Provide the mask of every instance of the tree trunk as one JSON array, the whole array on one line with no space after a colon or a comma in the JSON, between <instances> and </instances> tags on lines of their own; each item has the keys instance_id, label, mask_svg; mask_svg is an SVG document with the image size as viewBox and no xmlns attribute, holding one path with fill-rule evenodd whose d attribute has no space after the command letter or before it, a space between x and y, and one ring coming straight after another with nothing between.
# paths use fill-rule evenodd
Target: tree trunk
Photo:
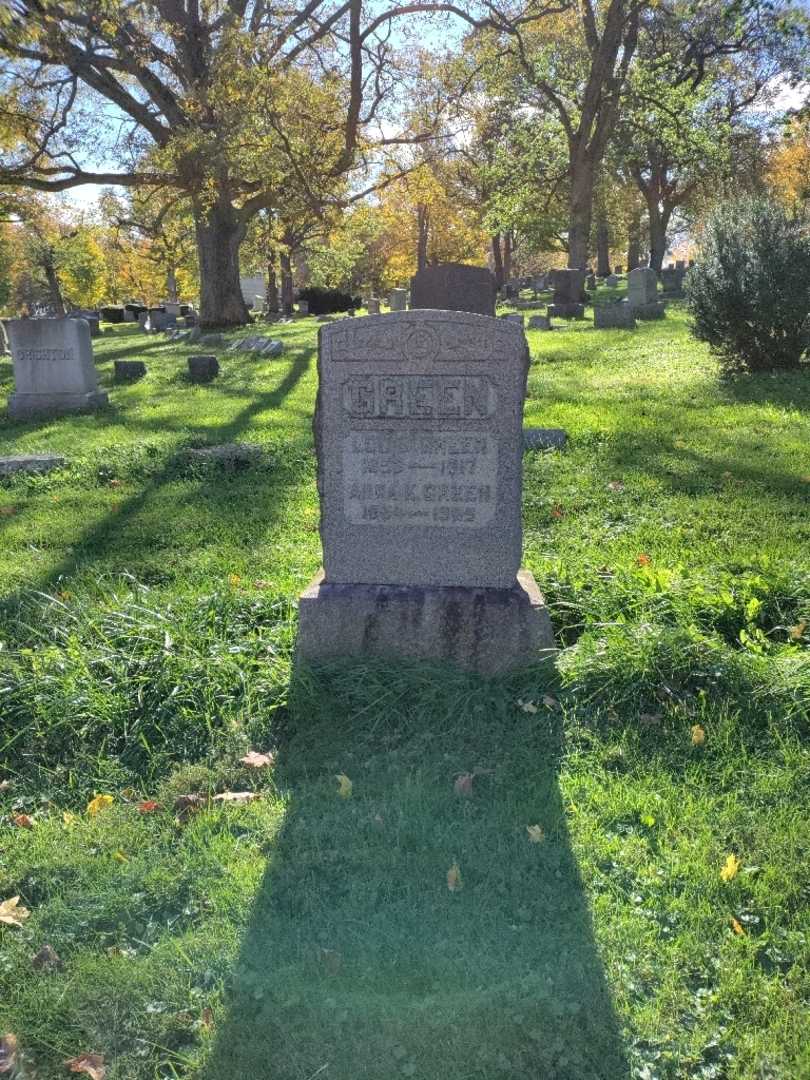
<instances>
[{"instance_id":1,"label":"tree trunk","mask_svg":"<svg viewBox=\"0 0 810 1080\"><path fill-rule=\"evenodd\" d=\"M170 267L167 271L166 280L166 290L167 300L177 303L177 285L176 272L174 267Z\"/></svg>"},{"instance_id":2,"label":"tree trunk","mask_svg":"<svg viewBox=\"0 0 810 1080\"><path fill-rule=\"evenodd\" d=\"M586 154L572 156L571 169L571 187L569 200L568 251L568 268L579 269L587 267L589 239L591 228L594 180L594 169Z\"/></svg>"},{"instance_id":3,"label":"tree trunk","mask_svg":"<svg viewBox=\"0 0 810 1080\"><path fill-rule=\"evenodd\" d=\"M281 303L282 313L286 316L292 315L293 309L293 278L291 256L289 248L280 252L279 258L281 275Z\"/></svg>"},{"instance_id":4,"label":"tree trunk","mask_svg":"<svg viewBox=\"0 0 810 1080\"><path fill-rule=\"evenodd\" d=\"M633 209L628 232L627 267L627 273L639 266L640 261L641 243L641 213L640 209Z\"/></svg>"},{"instance_id":5,"label":"tree trunk","mask_svg":"<svg viewBox=\"0 0 810 1080\"><path fill-rule=\"evenodd\" d=\"M416 255L417 271L424 269L428 264L429 213L428 207L420 204L417 209L417 250Z\"/></svg>"},{"instance_id":6,"label":"tree trunk","mask_svg":"<svg viewBox=\"0 0 810 1080\"><path fill-rule=\"evenodd\" d=\"M504 281L510 281L512 277L513 234L510 228L504 235L503 266Z\"/></svg>"},{"instance_id":7,"label":"tree trunk","mask_svg":"<svg viewBox=\"0 0 810 1080\"><path fill-rule=\"evenodd\" d=\"M672 209L665 204L663 210L655 199L648 200L649 221L650 265L659 274L662 268L667 246L667 231Z\"/></svg>"},{"instance_id":8,"label":"tree trunk","mask_svg":"<svg viewBox=\"0 0 810 1080\"><path fill-rule=\"evenodd\" d=\"M279 307L278 285L276 267L276 251L271 251L268 256L267 269L267 286L265 307L268 313L278 313Z\"/></svg>"},{"instance_id":9,"label":"tree trunk","mask_svg":"<svg viewBox=\"0 0 810 1080\"><path fill-rule=\"evenodd\" d=\"M491 235L491 247L494 271L494 275L496 280L496 285L498 289L502 288L504 281L503 259L501 249L501 240L499 232Z\"/></svg>"},{"instance_id":10,"label":"tree trunk","mask_svg":"<svg viewBox=\"0 0 810 1080\"><path fill-rule=\"evenodd\" d=\"M210 328L246 325L249 321L248 310L241 292L239 268L239 249L244 236L244 227L234 208L226 198L221 198L212 208L196 208L195 227L200 276L200 323L203 328Z\"/></svg>"},{"instance_id":11,"label":"tree trunk","mask_svg":"<svg viewBox=\"0 0 810 1080\"><path fill-rule=\"evenodd\" d=\"M597 222L596 240L597 252L597 268L596 272L598 276L603 277L609 275L612 271L610 260L610 236L607 222L604 218L600 216Z\"/></svg>"},{"instance_id":12,"label":"tree trunk","mask_svg":"<svg viewBox=\"0 0 810 1080\"><path fill-rule=\"evenodd\" d=\"M43 261L43 269L47 282L52 304L55 310L56 316L63 316L67 313L60 285L53 262L53 255L49 252Z\"/></svg>"}]
</instances>

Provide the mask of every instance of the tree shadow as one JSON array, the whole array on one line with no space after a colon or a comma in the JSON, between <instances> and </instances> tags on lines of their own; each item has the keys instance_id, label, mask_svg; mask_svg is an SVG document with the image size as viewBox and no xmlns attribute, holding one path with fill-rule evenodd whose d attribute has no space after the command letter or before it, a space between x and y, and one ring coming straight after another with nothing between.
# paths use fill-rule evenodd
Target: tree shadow
<instances>
[{"instance_id":1,"label":"tree shadow","mask_svg":"<svg viewBox=\"0 0 810 1080\"><path fill-rule=\"evenodd\" d=\"M618 1080L630 1073L595 937L590 909L571 844L558 777L562 745L560 727L525 715L515 722L513 697L504 686L467 679L438 668L411 678L399 668L390 673L346 672L344 685L327 677L295 674L289 698L294 731L279 755L276 774L288 808L251 913L203 1080L299 1080L323 1076L338 1080L408 1076L430 1080L538 1080ZM481 764L471 799L454 792L454 777ZM334 773L349 772L355 788L349 799L339 798ZM448 869L457 862L464 887L448 889ZM542 824L543 842L532 843L526 825ZM476 720L468 712L470 694L484 704Z\"/></svg>"},{"instance_id":2,"label":"tree shadow","mask_svg":"<svg viewBox=\"0 0 810 1080\"><path fill-rule=\"evenodd\" d=\"M790 372L786 371L745 375L728 376L721 379L721 389L728 399L741 404L773 405L783 408L806 410L810 409L810 362L806 362L799 370Z\"/></svg>"}]
</instances>

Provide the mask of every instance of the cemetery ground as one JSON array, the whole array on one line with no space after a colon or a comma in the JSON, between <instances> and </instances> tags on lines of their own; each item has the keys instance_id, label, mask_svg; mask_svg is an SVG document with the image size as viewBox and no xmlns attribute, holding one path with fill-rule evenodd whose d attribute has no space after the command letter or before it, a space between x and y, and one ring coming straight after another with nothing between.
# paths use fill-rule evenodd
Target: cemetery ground
<instances>
[{"instance_id":1,"label":"cemetery ground","mask_svg":"<svg viewBox=\"0 0 810 1080\"><path fill-rule=\"evenodd\" d=\"M315 319L273 328L287 349L280 360L220 352L222 375L207 387L187 382L184 349L121 326L93 344L110 409L98 415L14 425L0 420L0 454L53 450L70 459L64 470L0 481L0 903L0 1032L16 1035L22 1077L59 1078L78 1055L103 1054L107 1080L180 1077L291 1080L383 1078L805 1078L810 1076L810 761L807 724L810 699L810 381L806 373L723 385L707 352L688 336L684 311L672 303L665 319L628 331L595 331L588 323L528 335L533 355L524 423L567 428L566 450L524 456L524 560L548 598L561 648L557 663L490 682L428 666L350 665L291 676L295 599L320 564L311 422L316 384ZM241 465L190 460L187 448L235 442L260 444L262 459ZM112 386L113 359L145 359L150 372L134 385ZM1 360L0 395L11 390L10 363ZM276 755L271 763L245 764L249 750Z\"/></svg>"}]
</instances>

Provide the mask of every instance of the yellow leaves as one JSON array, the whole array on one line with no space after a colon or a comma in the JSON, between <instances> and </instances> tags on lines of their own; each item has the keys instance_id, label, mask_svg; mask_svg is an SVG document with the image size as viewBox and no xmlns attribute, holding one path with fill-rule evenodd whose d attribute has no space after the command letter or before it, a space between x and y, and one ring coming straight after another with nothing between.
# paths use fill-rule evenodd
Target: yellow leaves
<instances>
[{"instance_id":1,"label":"yellow leaves","mask_svg":"<svg viewBox=\"0 0 810 1080\"><path fill-rule=\"evenodd\" d=\"M651 557L645 553L641 553L637 556L636 561L637 565L641 567L645 567L650 565L652 561Z\"/></svg>"},{"instance_id":2,"label":"yellow leaves","mask_svg":"<svg viewBox=\"0 0 810 1080\"><path fill-rule=\"evenodd\" d=\"M545 840L545 833L543 827L537 823L533 825L527 825L526 829L530 843L539 844Z\"/></svg>"},{"instance_id":3,"label":"yellow leaves","mask_svg":"<svg viewBox=\"0 0 810 1080\"><path fill-rule=\"evenodd\" d=\"M30 911L23 906L19 904L19 896L14 896L4 901L0 902L0 923L10 926L17 927L21 927L24 920L30 916Z\"/></svg>"},{"instance_id":4,"label":"yellow leaves","mask_svg":"<svg viewBox=\"0 0 810 1080\"><path fill-rule=\"evenodd\" d=\"M696 724L691 727L691 741L693 746L700 746L704 744L706 736L705 729L700 724Z\"/></svg>"},{"instance_id":5,"label":"yellow leaves","mask_svg":"<svg viewBox=\"0 0 810 1080\"><path fill-rule=\"evenodd\" d=\"M737 875L743 863L733 854L729 854L720 872L720 876L721 880L727 883L734 879Z\"/></svg>"},{"instance_id":6,"label":"yellow leaves","mask_svg":"<svg viewBox=\"0 0 810 1080\"><path fill-rule=\"evenodd\" d=\"M449 891L454 892L461 890L463 887L462 877L458 863L454 862L447 871L447 887Z\"/></svg>"},{"instance_id":7,"label":"yellow leaves","mask_svg":"<svg viewBox=\"0 0 810 1080\"><path fill-rule=\"evenodd\" d=\"M807 629L808 623L804 620L789 628L788 635L790 640L795 641L801 640Z\"/></svg>"},{"instance_id":8,"label":"yellow leaves","mask_svg":"<svg viewBox=\"0 0 810 1080\"><path fill-rule=\"evenodd\" d=\"M123 864L127 864L129 862L129 858L124 852L119 849L113 853L113 859L118 862Z\"/></svg>"},{"instance_id":9,"label":"yellow leaves","mask_svg":"<svg viewBox=\"0 0 810 1080\"><path fill-rule=\"evenodd\" d=\"M252 750L239 759L241 764L249 768L258 769L271 767L275 762L275 755L272 753L262 753Z\"/></svg>"},{"instance_id":10,"label":"yellow leaves","mask_svg":"<svg viewBox=\"0 0 810 1080\"><path fill-rule=\"evenodd\" d=\"M228 583L231 588L238 588L241 584L241 578L239 574L232 573L228 575Z\"/></svg>"},{"instance_id":11,"label":"yellow leaves","mask_svg":"<svg viewBox=\"0 0 810 1080\"><path fill-rule=\"evenodd\" d=\"M730 924L735 934L739 936L745 936L745 931L744 929L737 919L732 916L730 919Z\"/></svg>"},{"instance_id":12,"label":"yellow leaves","mask_svg":"<svg viewBox=\"0 0 810 1080\"><path fill-rule=\"evenodd\" d=\"M64 811L62 815L63 825L68 828L72 826L78 821L77 815L73 813L68 811Z\"/></svg>"},{"instance_id":13,"label":"yellow leaves","mask_svg":"<svg viewBox=\"0 0 810 1080\"><path fill-rule=\"evenodd\" d=\"M346 774L340 773L342 774L336 774L335 778L339 783L338 793L341 798L347 799L352 796L353 788L353 783Z\"/></svg>"},{"instance_id":14,"label":"yellow leaves","mask_svg":"<svg viewBox=\"0 0 810 1080\"><path fill-rule=\"evenodd\" d=\"M98 795L89 802L86 808L86 813L92 816L96 816L102 811L108 808L113 804L114 800L113 796L107 794Z\"/></svg>"},{"instance_id":15,"label":"yellow leaves","mask_svg":"<svg viewBox=\"0 0 810 1080\"><path fill-rule=\"evenodd\" d=\"M73 1073L81 1073L89 1076L93 1080L105 1080L106 1074L106 1067L104 1061L103 1055L91 1053L85 1053L64 1062L65 1066Z\"/></svg>"}]
</instances>

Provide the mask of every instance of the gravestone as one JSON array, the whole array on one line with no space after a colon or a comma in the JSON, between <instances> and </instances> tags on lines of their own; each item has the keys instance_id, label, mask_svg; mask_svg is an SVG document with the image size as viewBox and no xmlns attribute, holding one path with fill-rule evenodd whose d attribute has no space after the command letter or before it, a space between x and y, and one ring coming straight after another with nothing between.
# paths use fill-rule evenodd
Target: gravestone
<instances>
[{"instance_id":1,"label":"gravestone","mask_svg":"<svg viewBox=\"0 0 810 1080\"><path fill-rule=\"evenodd\" d=\"M616 288L619 284L619 277L615 274L609 274L605 279L605 284L607 287Z\"/></svg>"},{"instance_id":2,"label":"gravestone","mask_svg":"<svg viewBox=\"0 0 810 1080\"><path fill-rule=\"evenodd\" d=\"M190 379L193 383L209 383L218 375L220 370L218 361L215 355L201 354L199 355L192 355L188 357L188 367Z\"/></svg>"},{"instance_id":3,"label":"gravestone","mask_svg":"<svg viewBox=\"0 0 810 1080\"><path fill-rule=\"evenodd\" d=\"M636 318L644 320L664 318L664 305L658 301L657 276L655 270L649 267L638 267L629 273L627 280L628 286L628 293L627 302Z\"/></svg>"},{"instance_id":4,"label":"gravestone","mask_svg":"<svg viewBox=\"0 0 810 1080\"><path fill-rule=\"evenodd\" d=\"M596 329L618 328L623 329L636 329L636 323L633 309L625 302L603 305L594 308L594 325Z\"/></svg>"},{"instance_id":5,"label":"gravestone","mask_svg":"<svg viewBox=\"0 0 810 1080\"><path fill-rule=\"evenodd\" d=\"M676 260L675 265L676 270L686 270L686 261L682 259Z\"/></svg>"},{"instance_id":6,"label":"gravestone","mask_svg":"<svg viewBox=\"0 0 810 1080\"><path fill-rule=\"evenodd\" d=\"M84 319L12 319L5 322L10 344L15 382L15 393L9 398L8 409L10 418L20 419L42 415L92 411L108 404L108 394L99 390L96 370L94 365L89 325Z\"/></svg>"},{"instance_id":7,"label":"gravestone","mask_svg":"<svg viewBox=\"0 0 810 1080\"><path fill-rule=\"evenodd\" d=\"M309 302L306 300L298 300L298 308L299 314L304 315L309 315Z\"/></svg>"},{"instance_id":8,"label":"gravestone","mask_svg":"<svg viewBox=\"0 0 810 1080\"><path fill-rule=\"evenodd\" d=\"M165 312L168 316L174 316L176 318L182 314L181 305L177 302L168 301L163 305Z\"/></svg>"},{"instance_id":9,"label":"gravestone","mask_svg":"<svg viewBox=\"0 0 810 1080\"><path fill-rule=\"evenodd\" d=\"M100 309L101 316L105 321L118 324L124 322L125 313L125 309L119 306L105 306Z\"/></svg>"},{"instance_id":10,"label":"gravestone","mask_svg":"<svg viewBox=\"0 0 810 1080\"><path fill-rule=\"evenodd\" d=\"M406 310L407 304L407 289L395 288L390 291L389 300L389 307L391 312Z\"/></svg>"},{"instance_id":11,"label":"gravestone","mask_svg":"<svg viewBox=\"0 0 810 1080\"><path fill-rule=\"evenodd\" d=\"M253 275L240 276L240 286L244 302L249 309L252 309L256 300L259 300L261 306L266 301L266 289L263 274Z\"/></svg>"},{"instance_id":12,"label":"gravestone","mask_svg":"<svg viewBox=\"0 0 810 1080\"><path fill-rule=\"evenodd\" d=\"M565 446L567 439L567 433L565 429L555 428L528 427L523 429L523 444L524 452L538 450L561 449Z\"/></svg>"},{"instance_id":13,"label":"gravestone","mask_svg":"<svg viewBox=\"0 0 810 1080\"><path fill-rule=\"evenodd\" d=\"M516 321L438 309L419 309L322 326L319 343L319 387L315 420L324 568L300 599L298 656L306 661L354 654L444 660L484 672L499 671L538 659L539 650L554 648L550 619L531 575L519 571L522 546L521 511L522 414L529 359L525 334Z\"/></svg>"},{"instance_id":14,"label":"gravestone","mask_svg":"<svg viewBox=\"0 0 810 1080\"><path fill-rule=\"evenodd\" d=\"M684 292L683 285L686 272L686 268L682 265L671 268L662 269L660 275L663 292L665 296L675 298L684 297Z\"/></svg>"},{"instance_id":15,"label":"gravestone","mask_svg":"<svg viewBox=\"0 0 810 1080\"><path fill-rule=\"evenodd\" d=\"M116 383L125 383L137 381L145 376L147 372L146 364L142 361L120 360L114 361L114 375Z\"/></svg>"},{"instance_id":16,"label":"gravestone","mask_svg":"<svg viewBox=\"0 0 810 1080\"><path fill-rule=\"evenodd\" d=\"M67 459L60 455L44 453L42 454L14 455L0 458L0 476L10 476L18 473L27 474L46 474L58 468L64 467L67 463Z\"/></svg>"},{"instance_id":17,"label":"gravestone","mask_svg":"<svg viewBox=\"0 0 810 1080\"><path fill-rule=\"evenodd\" d=\"M595 274L591 271L587 276L585 281L585 285L588 290L596 290L597 286L597 282Z\"/></svg>"},{"instance_id":18,"label":"gravestone","mask_svg":"<svg viewBox=\"0 0 810 1080\"><path fill-rule=\"evenodd\" d=\"M623 271L623 266L621 265L616 265L614 273L617 275L622 275Z\"/></svg>"},{"instance_id":19,"label":"gravestone","mask_svg":"<svg viewBox=\"0 0 810 1080\"><path fill-rule=\"evenodd\" d=\"M82 309L77 309L69 313L68 317L72 319L84 319L89 325L91 337L94 338L101 335L100 320L101 316L99 311L95 311Z\"/></svg>"},{"instance_id":20,"label":"gravestone","mask_svg":"<svg viewBox=\"0 0 810 1080\"><path fill-rule=\"evenodd\" d=\"M380 298L370 297L367 300L367 313L370 315L380 315Z\"/></svg>"},{"instance_id":21,"label":"gravestone","mask_svg":"<svg viewBox=\"0 0 810 1080\"><path fill-rule=\"evenodd\" d=\"M495 276L486 268L453 263L425 267L411 278L411 309L436 309L462 311L488 316L495 316L496 290Z\"/></svg>"},{"instance_id":22,"label":"gravestone","mask_svg":"<svg viewBox=\"0 0 810 1080\"><path fill-rule=\"evenodd\" d=\"M548 315L566 318L584 318L584 308L583 299L585 295L584 291L585 271L580 269L556 269L551 271L551 278L553 289L552 303L548 307Z\"/></svg>"},{"instance_id":23,"label":"gravestone","mask_svg":"<svg viewBox=\"0 0 810 1080\"><path fill-rule=\"evenodd\" d=\"M548 330L552 329L551 325L550 316L534 315L529 318L528 324L528 328L531 329Z\"/></svg>"}]
</instances>

